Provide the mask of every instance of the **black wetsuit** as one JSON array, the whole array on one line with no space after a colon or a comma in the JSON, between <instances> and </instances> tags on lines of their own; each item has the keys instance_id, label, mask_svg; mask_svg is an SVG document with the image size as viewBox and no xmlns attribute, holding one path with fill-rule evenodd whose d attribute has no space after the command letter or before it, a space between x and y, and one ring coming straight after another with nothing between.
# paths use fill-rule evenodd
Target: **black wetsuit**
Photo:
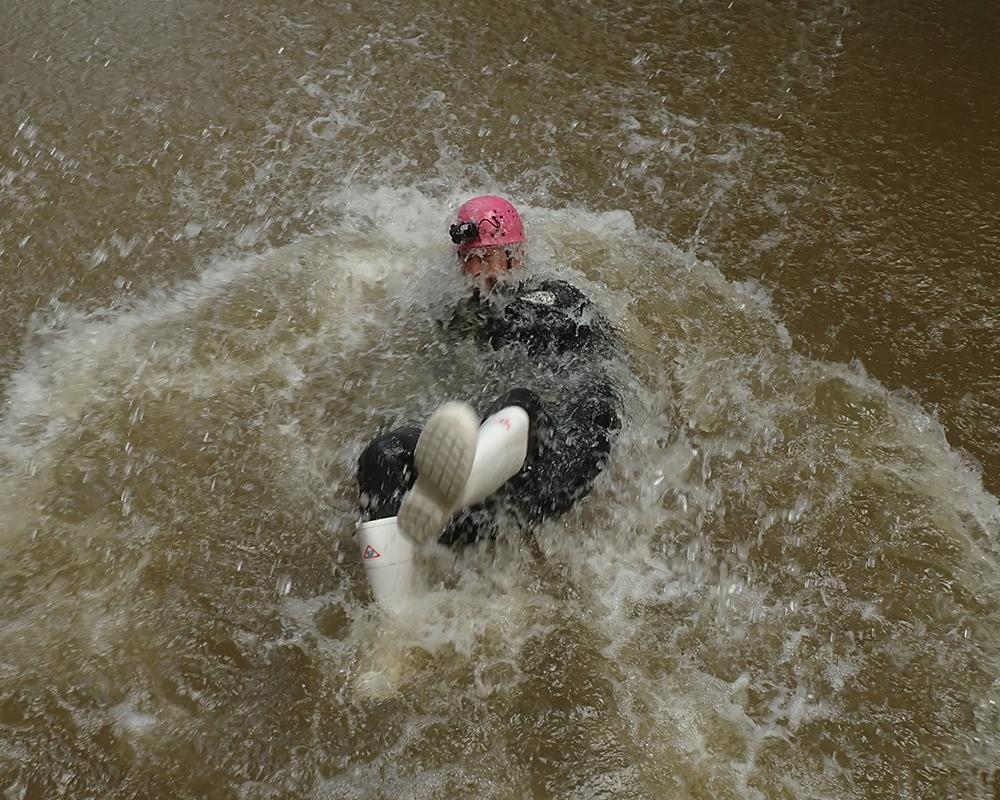
<instances>
[{"instance_id":1,"label":"black wetsuit","mask_svg":"<svg viewBox=\"0 0 1000 800\"><path fill-rule=\"evenodd\" d=\"M439 540L446 544L466 544L497 535L509 525L526 531L537 523L562 514L591 489L594 480L607 462L613 440L621 425L622 400L616 376L627 358L621 339L599 309L576 287L557 279L498 286L485 298L474 297L461 303L452 319L444 327L448 335L473 338L487 357L496 359L495 372L531 384L502 393L482 414L482 419L509 405L524 407L530 418L528 455L521 471L484 502L455 514ZM402 498L415 480L413 454L420 429L407 426L373 440L359 458L358 478L364 518L375 519L396 515Z\"/></svg>"}]
</instances>

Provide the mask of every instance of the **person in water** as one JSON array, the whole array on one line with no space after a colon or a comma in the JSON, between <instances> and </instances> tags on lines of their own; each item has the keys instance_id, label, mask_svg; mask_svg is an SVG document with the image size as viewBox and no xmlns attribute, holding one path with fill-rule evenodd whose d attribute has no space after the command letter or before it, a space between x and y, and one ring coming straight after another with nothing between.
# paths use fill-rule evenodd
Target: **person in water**
<instances>
[{"instance_id":1,"label":"person in water","mask_svg":"<svg viewBox=\"0 0 1000 800\"><path fill-rule=\"evenodd\" d=\"M389 609L402 608L412 595L412 564L417 547L433 538L448 546L461 546L496 537L505 528L530 531L535 525L563 514L588 492L609 458L612 443L621 426L622 402L615 374L628 359L622 341L606 317L580 290L565 281L527 276L524 266L525 231L514 205L498 196L481 196L462 204L450 232L462 273L468 277L472 291L444 327L446 335L474 340L481 351L528 363L534 384L508 389L486 409L483 423L469 404L452 400L441 405L422 428L402 427L370 441L358 460L362 520L356 532L375 599Z\"/></svg>"}]
</instances>

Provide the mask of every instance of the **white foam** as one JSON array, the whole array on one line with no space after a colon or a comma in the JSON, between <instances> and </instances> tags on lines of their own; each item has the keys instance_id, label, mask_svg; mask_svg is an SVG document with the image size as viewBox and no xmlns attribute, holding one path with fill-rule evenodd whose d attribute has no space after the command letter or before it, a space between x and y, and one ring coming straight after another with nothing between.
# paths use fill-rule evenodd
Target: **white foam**
<instances>
[{"instance_id":1,"label":"white foam","mask_svg":"<svg viewBox=\"0 0 1000 800\"><path fill-rule=\"evenodd\" d=\"M473 350L437 359L434 316L462 291L443 232L461 197L433 197L418 190L353 187L328 197L331 230L253 257L212 262L197 279L161 288L153 297L91 313L60 305L36 317L8 391L0 434L7 503L0 517L7 550L30 552L33 530L50 535L59 492L81 492L100 478L90 519L59 524L62 564L86 563L94 594L53 582L40 602L65 610L89 602L94 633L80 647L105 656L149 611L130 603L142 566L120 586L123 624L101 623L113 582L98 582L96 559L76 559L92 536L120 540L131 565L140 545L155 559L202 558L183 549L214 529L215 487L252 479L267 490L261 506L236 509L213 558L239 557L239 580L256 580L282 618L282 634L255 649L292 645L313 657L325 680L323 702L362 708L412 704L399 744L372 757L379 773L444 710L441 693L481 710L536 679L530 659L583 651L583 663L564 665L568 683L590 681L584 661L613 686L613 702L586 709L606 722L612 751L640 747L644 767L713 763L728 785L750 792L772 740L795 742L799 731L844 713L841 690L871 677L863 657L814 644L853 620L905 637L908 629L887 614L881 600L845 597L852 574L817 552L877 546L926 523L946 544L928 557L972 593L995 594L997 501L983 490L976 466L949 447L939 424L907 396L889 393L857 365L825 365L797 354L759 285L728 283L713 266L639 231L629 213L523 205L535 267L573 280L637 334L637 372L626 385L628 417L610 465L587 500L537 532L540 559L515 546L473 549L458 556L434 547L422 554L429 590L407 613L391 621L368 608L363 572L353 560L353 460L369 436L392 425L417 420L446 397L476 394L484 382ZM130 700L116 704L111 716L129 736L176 736L181 728ZM891 513L911 502L910 522L886 521L855 537L853 496L874 486ZM178 484L171 519L133 520L157 486L143 477L159 467ZM317 788L318 796L346 795L372 772L353 768ZM183 431L155 427L136 462L132 436L165 408ZM323 634L315 619L325 605L343 610L345 622L336 637ZM9 642L29 630L38 610L21 612L0 633ZM611 770L586 786L596 792L636 776ZM275 556L273 568L242 571L258 550ZM161 552L156 536L174 525L186 532ZM449 779L443 767L422 779L428 790ZM303 547L323 563L291 564ZM760 642L769 643L773 664L760 666ZM204 657L194 668L211 674L214 662ZM83 462L92 477L72 472Z\"/></svg>"}]
</instances>

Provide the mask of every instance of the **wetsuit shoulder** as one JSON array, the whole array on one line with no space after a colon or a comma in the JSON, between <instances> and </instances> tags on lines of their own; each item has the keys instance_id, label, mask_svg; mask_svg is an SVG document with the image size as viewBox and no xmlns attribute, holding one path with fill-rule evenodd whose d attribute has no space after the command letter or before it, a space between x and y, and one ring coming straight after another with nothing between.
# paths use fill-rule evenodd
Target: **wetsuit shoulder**
<instances>
[{"instance_id":1,"label":"wetsuit shoulder","mask_svg":"<svg viewBox=\"0 0 1000 800\"><path fill-rule=\"evenodd\" d=\"M506 338L520 342L536 353L548 351L558 354L596 347L613 347L618 338L608 320L598 308L580 289L562 280L549 279L522 286L504 310L502 324L506 326Z\"/></svg>"},{"instance_id":2,"label":"wetsuit shoulder","mask_svg":"<svg viewBox=\"0 0 1000 800\"><path fill-rule=\"evenodd\" d=\"M571 309L578 306L588 305L592 303L585 294L573 285L561 280L547 279L534 284L523 285L515 297L520 301L530 303L537 306L551 307L563 309Z\"/></svg>"},{"instance_id":3,"label":"wetsuit shoulder","mask_svg":"<svg viewBox=\"0 0 1000 800\"><path fill-rule=\"evenodd\" d=\"M496 350L519 346L535 357L546 355L560 356L572 352L613 355L623 348L618 335L602 312L580 289L565 281L556 279L528 280L519 285L498 290L484 298L471 298L459 305L447 328L460 334L473 336L481 347Z\"/></svg>"}]
</instances>

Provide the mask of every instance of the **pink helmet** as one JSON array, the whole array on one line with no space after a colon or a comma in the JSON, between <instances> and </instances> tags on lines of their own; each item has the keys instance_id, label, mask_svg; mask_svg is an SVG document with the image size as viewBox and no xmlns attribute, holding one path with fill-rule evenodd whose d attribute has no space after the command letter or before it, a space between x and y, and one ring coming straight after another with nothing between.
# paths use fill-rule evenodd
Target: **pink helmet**
<instances>
[{"instance_id":1,"label":"pink helmet","mask_svg":"<svg viewBox=\"0 0 1000 800\"><path fill-rule=\"evenodd\" d=\"M457 222L449 228L452 241L461 249L499 245L510 245L526 241L523 225L518 212L512 204L503 198L488 195L474 198L463 204L457 212Z\"/></svg>"}]
</instances>

